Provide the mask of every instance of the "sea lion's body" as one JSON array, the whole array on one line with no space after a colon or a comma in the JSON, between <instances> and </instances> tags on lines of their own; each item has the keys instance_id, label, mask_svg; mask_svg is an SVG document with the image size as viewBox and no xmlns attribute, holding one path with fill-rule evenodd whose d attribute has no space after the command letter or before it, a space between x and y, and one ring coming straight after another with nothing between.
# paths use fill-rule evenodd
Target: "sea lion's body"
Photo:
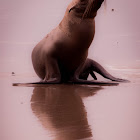
<instances>
[{"instance_id":1,"label":"sea lion's body","mask_svg":"<svg viewBox=\"0 0 140 140\"><path fill-rule=\"evenodd\" d=\"M94 19L96 15L97 11L100 7L103 1L104 0L73 0L68 7L65 13L65 15L63 19L59 25L54 29L43 39L37 44L32 53L32 60L35 71L39 77L44 81L41 82L48 83L55 83L66 82L70 81L73 82L77 82L84 83L82 82L93 83L99 83L92 81L88 81L83 78L79 78L86 61L88 53L88 49L94 37L95 31L95 23Z\"/></svg>"},{"instance_id":2,"label":"sea lion's body","mask_svg":"<svg viewBox=\"0 0 140 140\"><path fill-rule=\"evenodd\" d=\"M40 78L44 79L46 74L45 68L46 66L45 62L49 60L46 59L50 59L47 57L51 57L52 59L56 59L57 63L61 65L63 65L63 67L69 74L74 72L78 67L80 65L86 60L88 53L88 48L91 42L92 41L88 42L85 40L89 39L83 34L83 35L85 39L80 41L80 38L76 38L75 36L75 38L67 36L60 28L60 26L59 26L55 29L42 40L34 49L32 55L33 64L36 72ZM92 39L94 35L94 30L92 34ZM86 42L89 44L88 46L83 43L87 43ZM79 41L77 40L79 39ZM42 71L43 70L45 71Z\"/></svg>"}]
</instances>

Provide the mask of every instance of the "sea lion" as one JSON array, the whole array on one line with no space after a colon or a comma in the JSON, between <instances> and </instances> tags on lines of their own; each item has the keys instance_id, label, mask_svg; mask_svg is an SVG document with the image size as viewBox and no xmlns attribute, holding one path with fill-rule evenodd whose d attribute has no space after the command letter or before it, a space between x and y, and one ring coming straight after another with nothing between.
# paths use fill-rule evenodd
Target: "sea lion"
<instances>
[{"instance_id":1,"label":"sea lion","mask_svg":"<svg viewBox=\"0 0 140 140\"><path fill-rule=\"evenodd\" d=\"M109 84L105 82L95 81L88 81L86 77L86 79L82 77L82 73L85 73L84 69L88 67L89 67L89 62L87 58L88 54L88 49L90 46L94 37L95 31L95 21L94 19L96 15L98 10L101 6L101 5L104 0L73 0L68 6L65 13L64 17L58 26L54 29L44 38L36 45L32 52L32 61L34 69L36 73L42 80L42 81L37 83L53 84L62 83L68 82L84 84ZM119 81L119 79L105 76L106 72L104 76L110 79L115 81ZM94 62L94 68L95 70L97 66L97 62L96 65ZM105 69L102 69L100 74L102 74L104 70ZM96 79L96 77L94 74L93 78ZM88 69L87 72L88 74Z\"/></svg>"}]
</instances>

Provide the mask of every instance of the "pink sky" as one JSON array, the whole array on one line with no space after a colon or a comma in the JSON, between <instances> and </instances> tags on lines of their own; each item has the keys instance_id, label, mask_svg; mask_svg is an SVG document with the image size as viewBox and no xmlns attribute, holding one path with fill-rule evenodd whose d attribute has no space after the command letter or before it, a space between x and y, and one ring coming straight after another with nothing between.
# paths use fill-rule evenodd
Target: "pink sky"
<instances>
[{"instance_id":1,"label":"pink sky","mask_svg":"<svg viewBox=\"0 0 140 140\"><path fill-rule=\"evenodd\" d=\"M0 53L1 61L5 61L5 59L10 58L17 59L21 57L18 53L16 57L16 50L20 49L20 47L24 47L30 50L50 31L55 27L56 27L63 17L66 8L68 4L71 0L50 0L52 1L46 0L0 0ZM140 62L140 27L139 29L140 21L140 7L139 9L140 1L138 0L107 0L107 8L103 4L96 18L96 34L93 42L90 48L89 53L89 57L93 58L106 64L110 64L122 62L125 63L129 63L130 61L135 63ZM31 51L25 51L26 55L29 59ZM24 55L23 57L25 61L27 61ZM12 55L11 50L15 51ZM113 13L111 9L115 9Z\"/></svg>"}]
</instances>

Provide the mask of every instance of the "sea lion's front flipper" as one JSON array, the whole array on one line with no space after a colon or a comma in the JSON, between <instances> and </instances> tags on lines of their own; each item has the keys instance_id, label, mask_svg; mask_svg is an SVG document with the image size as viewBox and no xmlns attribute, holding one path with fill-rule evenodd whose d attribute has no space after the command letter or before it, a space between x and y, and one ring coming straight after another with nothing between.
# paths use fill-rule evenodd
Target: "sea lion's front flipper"
<instances>
[{"instance_id":1,"label":"sea lion's front flipper","mask_svg":"<svg viewBox=\"0 0 140 140\"><path fill-rule=\"evenodd\" d=\"M54 56L49 55L47 57L46 55L45 68L46 68L45 71L45 76L42 82L42 83L46 84L44 83L49 84L57 84L61 82L61 76L57 60L53 57Z\"/></svg>"}]
</instances>

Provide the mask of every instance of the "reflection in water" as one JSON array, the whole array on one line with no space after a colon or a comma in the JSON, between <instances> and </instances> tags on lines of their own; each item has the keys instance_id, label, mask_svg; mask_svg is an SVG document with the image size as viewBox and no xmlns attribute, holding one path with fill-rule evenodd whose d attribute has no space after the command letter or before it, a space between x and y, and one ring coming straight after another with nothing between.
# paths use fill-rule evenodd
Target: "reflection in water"
<instances>
[{"instance_id":1,"label":"reflection in water","mask_svg":"<svg viewBox=\"0 0 140 140\"><path fill-rule=\"evenodd\" d=\"M49 85L46 87L35 87L33 91L33 94L31 100L31 107L33 112L37 117L45 129L49 130L50 131L55 135L55 140L67 140L86 139L86 138L91 139L92 137L92 133L88 124L87 115L84 104L83 103L82 98L94 95L98 90L103 89L99 87L92 87L76 85Z\"/></svg>"}]
</instances>

